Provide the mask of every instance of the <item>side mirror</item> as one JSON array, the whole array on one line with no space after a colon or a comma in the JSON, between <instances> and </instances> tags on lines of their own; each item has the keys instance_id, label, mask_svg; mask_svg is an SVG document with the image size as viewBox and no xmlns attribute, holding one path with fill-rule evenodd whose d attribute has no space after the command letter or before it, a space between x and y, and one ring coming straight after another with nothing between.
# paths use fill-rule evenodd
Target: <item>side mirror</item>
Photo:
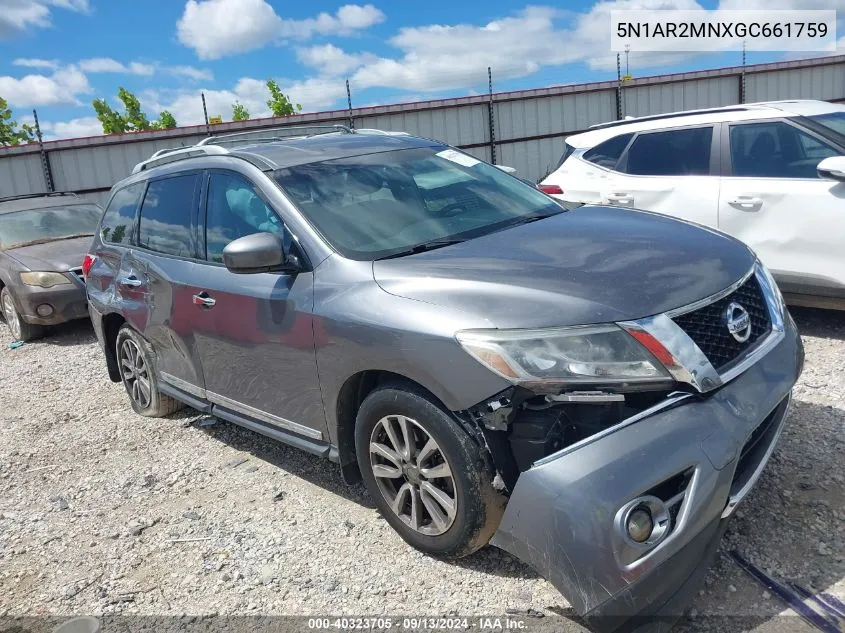
<instances>
[{"instance_id":1,"label":"side mirror","mask_svg":"<svg viewBox=\"0 0 845 633\"><path fill-rule=\"evenodd\" d=\"M840 181L845 181L845 156L834 156L822 160L817 166L817 172L821 178L830 179Z\"/></svg>"},{"instance_id":2,"label":"side mirror","mask_svg":"<svg viewBox=\"0 0 845 633\"><path fill-rule=\"evenodd\" d=\"M506 173L513 175L517 172L516 168L504 165L494 165L498 168Z\"/></svg>"},{"instance_id":3,"label":"side mirror","mask_svg":"<svg viewBox=\"0 0 845 633\"><path fill-rule=\"evenodd\" d=\"M277 271L283 268L286 260L283 245L279 236L269 232L262 232L245 236L232 241L223 250L223 263L229 271L239 274L247 274Z\"/></svg>"}]
</instances>

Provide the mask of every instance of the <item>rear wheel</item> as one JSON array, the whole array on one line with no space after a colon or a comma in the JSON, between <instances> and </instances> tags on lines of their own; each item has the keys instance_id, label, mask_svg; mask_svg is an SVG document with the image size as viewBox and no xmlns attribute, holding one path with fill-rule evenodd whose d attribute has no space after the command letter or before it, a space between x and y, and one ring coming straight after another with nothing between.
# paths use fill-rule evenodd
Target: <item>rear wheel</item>
<instances>
[{"instance_id":1,"label":"rear wheel","mask_svg":"<svg viewBox=\"0 0 845 633\"><path fill-rule=\"evenodd\" d=\"M362 477L379 511L407 543L427 553L447 558L456 558L470 554L487 543L498 525L505 501L492 487L493 472L482 450L447 412L426 393L409 385L389 385L372 392L361 405L356 421L356 450Z\"/></svg>"},{"instance_id":2,"label":"rear wheel","mask_svg":"<svg viewBox=\"0 0 845 633\"><path fill-rule=\"evenodd\" d=\"M15 341L30 341L42 335L42 328L37 325L30 324L24 321L18 312L15 306L14 300L8 287L4 287L0 293L0 307L2 310L3 317L11 331L12 336Z\"/></svg>"},{"instance_id":3,"label":"rear wheel","mask_svg":"<svg viewBox=\"0 0 845 633\"><path fill-rule=\"evenodd\" d=\"M129 396L132 407L135 412L146 417L159 417L168 415L183 408L184 404L160 392L158 386L158 380L154 370L154 357L148 343L129 326L124 325L120 330L116 339L116 356L123 384Z\"/></svg>"}]
</instances>

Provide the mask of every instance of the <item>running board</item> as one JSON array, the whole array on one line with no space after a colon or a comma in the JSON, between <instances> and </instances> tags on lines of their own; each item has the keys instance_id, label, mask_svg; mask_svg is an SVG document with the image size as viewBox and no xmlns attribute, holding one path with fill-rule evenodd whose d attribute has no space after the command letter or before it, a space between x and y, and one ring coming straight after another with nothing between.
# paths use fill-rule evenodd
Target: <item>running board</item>
<instances>
[{"instance_id":1,"label":"running board","mask_svg":"<svg viewBox=\"0 0 845 633\"><path fill-rule=\"evenodd\" d=\"M217 405L212 405L211 410L211 415L266 436L270 438L306 451L313 454L326 458L330 457L330 446L327 442L313 440L302 437L293 433L257 420L252 419Z\"/></svg>"}]
</instances>

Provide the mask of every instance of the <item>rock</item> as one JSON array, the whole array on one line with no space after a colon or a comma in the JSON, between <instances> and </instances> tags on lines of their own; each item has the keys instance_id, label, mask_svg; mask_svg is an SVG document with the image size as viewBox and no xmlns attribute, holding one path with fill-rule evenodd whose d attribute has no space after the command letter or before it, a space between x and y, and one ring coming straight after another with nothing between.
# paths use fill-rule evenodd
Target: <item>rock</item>
<instances>
[{"instance_id":1,"label":"rock","mask_svg":"<svg viewBox=\"0 0 845 633\"><path fill-rule=\"evenodd\" d=\"M184 512L182 515L183 518L193 521L199 520L201 518L200 515L195 512L189 511L188 512Z\"/></svg>"},{"instance_id":2,"label":"rock","mask_svg":"<svg viewBox=\"0 0 845 633\"><path fill-rule=\"evenodd\" d=\"M736 593L737 592L737 588L733 585L732 584L728 585L728 591L732 593Z\"/></svg>"},{"instance_id":3,"label":"rock","mask_svg":"<svg viewBox=\"0 0 845 633\"><path fill-rule=\"evenodd\" d=\"M275 577L276 573L274 568L269 565L264 565L260 571L260 577L261 583L266 585L271 583Z\"/></svg>"},{"instance_id":4,"label":"rock","mask_svg":"<svg viewBox=\"0 0 845 633\"><path fill-rule=\"evenodd\" d=\"M51 502L53 502L55 509L61 511L69 509L69 504L67 500L62 496L57 495L50 498Z\"/></svg>"}]
</instances>

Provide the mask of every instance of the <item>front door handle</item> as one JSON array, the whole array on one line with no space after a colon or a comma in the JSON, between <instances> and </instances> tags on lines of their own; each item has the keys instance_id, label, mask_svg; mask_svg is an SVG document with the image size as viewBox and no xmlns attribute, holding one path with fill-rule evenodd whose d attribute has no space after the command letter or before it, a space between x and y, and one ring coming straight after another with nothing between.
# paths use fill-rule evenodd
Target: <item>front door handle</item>
<instances>
[{"instance_id":1,"label":"front door handle","mask_svg":"<svg viewBox=\"0 0 845 633\"><path fill-rule=\"evenodd\" d=\"M758 210L762 205L764 201L760 198L755 196L739 195L728 201L729 205L745 210Z\"/></svg>"},{"instance_id":2,"label":"front door handle","mask_svg":"<svg viewBox=\"0 0 845 633\"><path fill-rule=\"evenodd\" d=\"M213 307L216 303L216 300L211 297L204 291L197 294L194 294L192 298L193 304L199 306L209 308Z\"/></svg>"},{"instance_id":3,"label":"front door handle","mask_svg":"<svg viewBox=\"0 0 845 633\"><path fill-rule=\"evenodd\" d=\"M615 192L607 195L606 198L607 202L620 205L632 205L634 201L634 198L632 194L621 192Z\"/></svg>"},{"instance_id":4,"label":"front door handle","mask_svg":"<svg viewBox=\"0 0 845 633\"><path fill-rule=\"evenodd\" d=\"M143 285L143 281L139 279L134 275L130 275L120 279L119 284L124 287L134 288L138 288Z\"/></svg>"}]
</instances>

